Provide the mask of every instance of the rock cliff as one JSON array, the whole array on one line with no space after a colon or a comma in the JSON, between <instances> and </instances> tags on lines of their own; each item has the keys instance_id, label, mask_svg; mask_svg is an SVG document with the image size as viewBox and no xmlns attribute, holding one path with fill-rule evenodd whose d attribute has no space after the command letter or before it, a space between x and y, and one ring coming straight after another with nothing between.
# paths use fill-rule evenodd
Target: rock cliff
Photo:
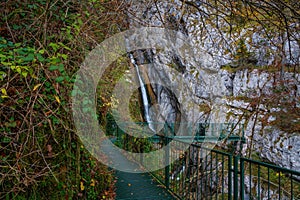
<instances>
[{"instance_id":1,"label":"rock cliff","mask_svg":"<svg viewBox=\"0 0 300 200\"><path fill-rule=\"evenodd\" d=\"M150 82L168 82L169 88L158 85L152 86L161 114L166 121L178 121L178 112L182 120L196 122L230 122L244 124L246 141L242 151L244 155L250 156L256 153L261 158L281 166L300 171L300 74L293 72L288 72L289 67L298 63L300 53L299 44L296 40L288 41L280 38L274 33L271 39L266 36L260 27L247 26L233 33L227 31L228 26L221 18L218 26L223 26L222 30L213 23L207 23L209 9L197 1L190 6L185 5L180 1L165 1L154 3L150 1L139 1L130 6L128 12L128 20L131 28L146 26L162 27L178 31L187 36L194 49L194 55L180 56L174 52L166 52L153 49L147 50L148 63L147 72ZM173 88L179 87L176 76L180 76L185 89L178 94L172 93ZM272 44L277 42L282 42L282 54L278 54L278 46ZM175 70L177 74L165 72L164 67L169 67Z\"/></svg>"}]
</instances>

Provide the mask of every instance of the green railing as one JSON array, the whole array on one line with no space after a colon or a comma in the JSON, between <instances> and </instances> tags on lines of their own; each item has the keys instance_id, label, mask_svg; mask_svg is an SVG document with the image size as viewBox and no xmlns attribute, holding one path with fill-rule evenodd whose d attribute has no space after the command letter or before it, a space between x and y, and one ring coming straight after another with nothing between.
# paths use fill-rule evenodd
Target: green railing
<instances>
[{"instance_id":1,"label":"green railing","mask_svg":"<svg viewBox=\"0 0 300 200\"><path fill-rule=\"evenodd\" d=\"M152 141L159 141L159 135L170 137L173 139L177 139L181 141L193 139L194 142L204 142L229 141L240 141L245 142L244 132L244 128L242 124L226 123L195 123L191 124L187 123L173 123L151 122L158 130L156 135L150 137ZM122 122L111 127L114 131L108 131L119 138L119 134L123 134L125 132L130 132L134 131L135 133L130 135L139 135L139 132L147 137L147 133L150 135L154 134L148 129L148 123L144 122L138 122L134 123L130 122ZM181 125L183 126L182 130L186 132L183 133L179 130Z\"/></svg>"},{"instance_id":2,"label":"green railing","mask_svg":"<svg viewBox=\"0 0 300 200\"><path fill-rule=\"evenodd\" d=\"M248 199L246 200L275 199L300 199L300 172L294 171L270 164L241 157L238 155L234 155L230 152L225 152L222 150L212 149L204 145L207 143L209 147L209 141L226 141L231 135L218 136L214 137L213 134L209 134L211 140L206 140L205 134L194 134L194 142L183 152L179 146L186 144L186 140L189 136L189 134L185 137L180 137L168 134L171 126L166 127L161 129L163 134L155 135L150 137L138 138L128 135L124 132L131 131L130 126L115 131L116 143L124 149L129 151L138 152L147 152L154 151L163 147L172 142L175 148L165 148L164 153L150 163L147 163L142 156L138 156L134 159L138 160L144 167L163 164L162 163L170 163L170 158L175 157L179 159L162 169L150 173L179 199L226 199L231 200ZM220 126L229 128L227 130L220 128L216 129L222 131L222 134L226 133L231 134L233 141L244 141L243 134L243 129L237 126L231 125L230 126L222 124ZM196 138L200 136L204 138L200 140ZM203 124L200 126L204 127L207 125ZM200 143L205 140L206 143Z\"/></svg>"},{"instance_id":3,"label":"green railing","mask_svg":"<svg viewBox=\"0 0 300 200\"><path fill-rule=\"evenodd\" d=\"M240 168L235 170L241 172L235 175L236 179L240 178L241 183L245 183L245 178L249 180L247 188L255 188L251 190L244 188L247 186L244 184L240 184L240 192L235 191L237 197L239 192L241 199L245 199L245 194L251 199L276 199L280 200L287 199L300 199L300 172L295 171L284 168L267 163L262 162L253 160L246 158L239 158ZM236 157L236 162L238 162L238 157ZM236 182L239 182L237 179ZM238 168L238 166L235 167Z\"/></svg>"}]
</instances>

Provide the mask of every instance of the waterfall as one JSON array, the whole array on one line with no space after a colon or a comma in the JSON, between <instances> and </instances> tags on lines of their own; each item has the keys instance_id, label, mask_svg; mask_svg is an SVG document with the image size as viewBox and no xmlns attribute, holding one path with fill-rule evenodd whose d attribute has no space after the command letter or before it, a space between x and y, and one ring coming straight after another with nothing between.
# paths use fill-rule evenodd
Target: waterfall
<instances>
[{"instance_id":1,"label":"waterfall","mask_svg":"<svg viewBox=\"0 0 300 200\"><path fill-rule=\"evenodd\" d=\"M151 119L150 112L150 104L148 99L147 92L144 81L143 80L140 73L139 66L137 65L135 60L132 54L129 54L131 63L133 64L136 70L136 72L138 79L141 90L143 106L144 106L144 113L146 121L147 122L150 129L154 132L156 132L155 129L153 122Z\"/></svg>"}]
</instances>

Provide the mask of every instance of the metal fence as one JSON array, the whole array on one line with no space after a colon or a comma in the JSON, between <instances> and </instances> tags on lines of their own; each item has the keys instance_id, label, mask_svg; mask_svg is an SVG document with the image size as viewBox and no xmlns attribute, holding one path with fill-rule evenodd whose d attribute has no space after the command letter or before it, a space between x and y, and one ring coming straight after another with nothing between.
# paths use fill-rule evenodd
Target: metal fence
<instances>
[{"instance_id":1,"label":"metal fence","mask_svg":"<svg viewBox=\"0 0 300 200\"><path fill-rule=\"evenodd\" d=\"M242 124L226 123L169 123L155 122L151 122L152 126L157 130L157 134L149 137L152 141L155 140L159 140L158 135L163 136L170 137L173 139L175 138L181 141L193 139L194 142L203 142L228 141L240 141L245 142L244 131L244 127ZM117 138L125 133L134 132L134 133L130 135L143 135L146 137L154 133L148 128L148 123L144 122L138 122L134 123L130 122L123 122L121 123L115 124L109 128L108 132L112 135L117 136Z\"/></svg>"},{"instance_id":2,"label":"metal fence","mask_svg":"<svg viewBox=\"0 0 300 200\"><path fill-rule=\"evenodd\" d=\"M240 186L240 192L235 191L235 196L240 195L240 199L275 199L282 200L289 199L291 200L296 199L300 199L300 172L298 172L277 166L270 164L245 158L234 157L236 163L234 172L235 182L242 183L238 186ZM239 163L239 168L237 166Z\"/></svg>"},{"instance_id":3,"label":"metal fence","mask_svg":"<svg viewBox=\"0 0 300 200\"><path fill-rule=\"evenodd\" d=\"M126 134L123 126L123 130L116 130L117 144L128 151L139 152L148 152L160 149L172 141L175 145L175 148L166 149L162 155L150 163L143 161L143 157L137 156L135 159L139 160L146 168L150 165L158 165L162 163L170 163L169 159L173 157L179 158L164 168L150 173L160 182L179 199L193 200L220 199L237 200L239 199L244 200L277 199L282 200L289 199L291 200L300 199L300 172L294 171L270 164L234 155L230 152L209 148L209 145L204 146L200 140L195 140L184 152L180 146L185 144L184 138L177 138L176 136L156 135L151 137L137 138ZM241 140L244 135L236 135L236 141ZM220 136L214 139L220 140Z\"/></svg>"}]
</instances>

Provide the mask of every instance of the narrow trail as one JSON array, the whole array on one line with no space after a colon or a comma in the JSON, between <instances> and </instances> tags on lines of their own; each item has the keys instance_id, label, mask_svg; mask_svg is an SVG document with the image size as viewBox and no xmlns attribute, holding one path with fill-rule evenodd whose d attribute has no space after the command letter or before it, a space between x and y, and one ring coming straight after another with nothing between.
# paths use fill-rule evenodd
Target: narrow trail
<instances>
[{"instance_id":1,"label":"narrow trail","mask_svg":"<svg viewBox=\"0 0 300 200\"><path fill-rule=\"evenodd\" d=\"M118 171L117 170L115 174L117 178L116 189L117 187L116 194L116 199L119 200L157 200L176 199L171 195L170 195L166 189L162 187L147 173L129 173Z\"/></svg>"},{"instance_id":2,"label":"narrow trail","mask_svg":"<svg viewBox=\"0 0 300 200\"><path fill-rule=\"evenodd\" d=\"M124 171L115 170L115 176L117 181L116 184L116 199L119 200L162 200L175 199L166 189L153 179L153 177L148 173L133 173L123 172L127 169L135 169L139 170L140 168L138 164L129 160L116 148L112 148L108 139L102 143L102 151L110 158L112 165L118 166L122 166Z\"/></svg>"}]
</instances>

